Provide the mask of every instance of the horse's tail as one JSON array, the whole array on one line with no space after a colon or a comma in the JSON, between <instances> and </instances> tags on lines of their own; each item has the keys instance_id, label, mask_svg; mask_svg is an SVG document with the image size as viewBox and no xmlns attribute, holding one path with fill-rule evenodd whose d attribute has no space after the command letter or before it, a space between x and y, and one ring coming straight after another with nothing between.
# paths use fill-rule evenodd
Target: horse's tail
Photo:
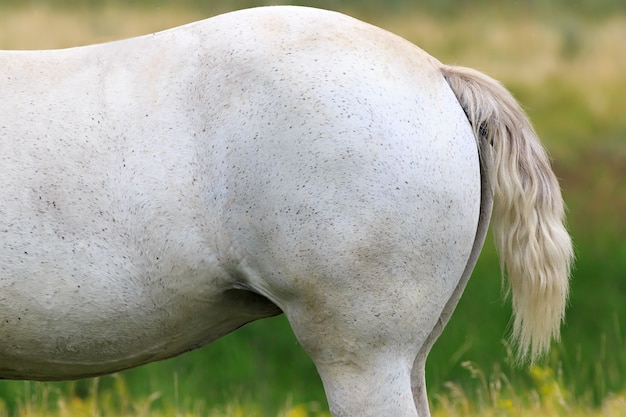
<instances>
[{"instance_id":1,"label":"horse's tail","mask_svg":"<svg viewBox=\"0 0 626 417\"><path fill-rule=\"evenodd\" d=\"M549 160L528 118L513 97L500 83L477 71L467 68L442 65L441 71L465 112L476 136L483 166L493 193L494 203L492 221L496 247L500 255L502 272L506 270L510 284L507 288L507 294L511 291L514 316L512 338L518 347L518 358L534 360L549 349L551 338L558 339L567 301L570 269L573 258L572 243L564 225L564 208L558 182L551 168Z\"/></svg>"}]
</instances>

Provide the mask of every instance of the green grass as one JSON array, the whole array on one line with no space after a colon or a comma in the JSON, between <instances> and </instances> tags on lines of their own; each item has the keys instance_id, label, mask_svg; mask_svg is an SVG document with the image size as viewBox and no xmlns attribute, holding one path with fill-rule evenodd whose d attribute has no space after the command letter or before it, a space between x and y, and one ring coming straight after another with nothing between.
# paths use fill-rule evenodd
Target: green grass
<instances>
[{"instance_id":1,"label":"green grass","mask_svg":"<svg viewBox=\"0 0 626 417\"><path fill-rule=\"evenodd\" d=\"M354 2L340 3L359 16L405 36L445 62L479 68L502 80L525 106L554 161L568 207L568 220L576 247L577 261L573 277L571 299L561 343L555 345L551 355L530 371L510 367L510 349L505 342L511 307L500 296L500 273L493 245L488 242L454 316L430 355L426 370L430 396L436 416L626 416L626 278L626 120L623 103L626 96L626 16L614 13L617 2L606 0L597 6L612 13L587 15L588 2L577 2L577 8L546 10L538 6L507 5L524 8L521 16L505 10L477 6L457 20L454 12L429 14L397 3L405 12L396 14L393 7L383 13L373 12L373 2L361 8ZM313 364L298 346L283 316L252 324L211 345L177 358L102 378L68 383L0 382L0 415L43 416L95 415L161 415L165 416L220 415L251 415L300 417L325 415L325 396ZM41 6L44 1L30 1L28 6L0 12L0 48L60 47L106 40L163 29L231 8L253 5L251 1L213 2L210 7L179 9L164 6L166 2L143 2L141 8L120 9L114 2L103 0L98 8L69 9L70 1L66 0L63 11Z\"/></svg>"},{"instance_id":2,"label":"green grass","mask_svg":"<svg viewBox=\"0 0 626 417\"><path fill-rule=\"evenodd\" d=\"M622 417L626 407L626 393L607 395L598 406L590 406L586 399L578 399L565 387L562 374L554 368L535 366L529 370L530 387L521 391L505 372L496 367L488 374L470 362L464 362L462 366L475 384L471 392L454 382L446 383L444 392L431 396L431 410L434 417L456 417L480 415L484 417L533 417L537 416L556 417ZM139 398L132 395L126 380L120 376L114 376L112 388L101 393L100 386L101 379L94 379L90 382L89 395L81 396L74 392L60 392L49 385L41 383L25 382L25 396L19 399L14 415L18 417L67 417L88 415L94 417L108 416L123 417L129 416L174 417L251 417L269 415L257 402L236 400L220 406L207 406L206 402L200 399L191 404L180 404L155 405L162 393L154 391L150 396ZM324 406L317 402L297 403L290 398L282 403L274 415L280 417L331 417ZM0 400L0 417L8 416L7 409Z\"/></svg>"}]
</instances>

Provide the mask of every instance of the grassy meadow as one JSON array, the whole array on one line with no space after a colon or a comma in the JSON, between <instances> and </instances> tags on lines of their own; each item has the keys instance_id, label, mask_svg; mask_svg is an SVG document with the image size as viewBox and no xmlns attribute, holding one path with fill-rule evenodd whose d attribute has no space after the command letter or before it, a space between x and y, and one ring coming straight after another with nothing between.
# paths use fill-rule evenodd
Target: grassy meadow
<instances>
[{"instance_id":1,"label":"grassy meadow","mask_svg":"<svg viewBox=\"0 0 626 417\"><path fill-rule=\"evenodd\" d=\"M505 343L511 307L500 296L500 270L493 246L489 240L455 314L428 359L427 378L433 414L440 417L473 416L575 416L614 417L626 415L626 9L617 1L581 2L524 3L498 3L482 0L474 7L452 0L441 2L425 1L422 8L410 6L411 2L391 1L386 9L372 1L323 1L305 3L341 10L407 38L444 62L475 67L502 81L523 104L551 156L568 208L568 223L576 245L577 261L572 280L571 300L561 342L554 345L550 355L530 370L511 366L511 348ZM323 390L313 365L298 345L283 316L251 324L209 346L174 359L95 379L58 383L0 381L0 417L69 416L277 416L286 417L329 416ZM0 49L38 49L76 46L153 32L237 8L263 4L255 1L114 1L0 1Z\"/></svg>"}]
</instances>

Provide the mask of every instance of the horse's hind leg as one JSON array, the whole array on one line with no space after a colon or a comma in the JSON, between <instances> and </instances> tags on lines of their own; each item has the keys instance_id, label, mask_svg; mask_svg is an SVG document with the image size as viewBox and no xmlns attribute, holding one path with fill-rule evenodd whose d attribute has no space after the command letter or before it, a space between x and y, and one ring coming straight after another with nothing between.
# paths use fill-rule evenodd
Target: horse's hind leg
<instances>
[{"instance_id":1,"label":"horse's hind leg","mask_svg":"<svg viewBox=\"0 0 626 417\"><path fill-rule=\"evenodd\" d=\"M335 417L362 416L427 417L427 406L418 413L412 391L411 374L415 358L435 326L443 308L450 296L462 271L455 267L443 268L420 265L416 262L400 261L396 256L384 257L371 256L363 259L344 259L345 267L335 266L336 275L314 275L299 281L306 281L297 296L285 306L285 312L301 344L313 359L322 378L331 410Z\"/></svg>"},{"instance_id":2,"label":"horse's hind leg","mask_svg":"<svg viewBox=\"0 0 626 417\"><path fill-rule=\"evenodd\" d=\"M335 288L329 289L333 297L311 296L300 305L292 305L286 312L299 341L312 358L322 379L333 416L337 417L356 416L378 416L413 417L417 416L411 389L411 370L414 358L423 338L413 322L423 322L414 318L415 309L409 299L403 299L401 294L378 294L392 302L382 305L356 282L354 287L347 291L337 292Z\"/></svg>"}]
</instances>

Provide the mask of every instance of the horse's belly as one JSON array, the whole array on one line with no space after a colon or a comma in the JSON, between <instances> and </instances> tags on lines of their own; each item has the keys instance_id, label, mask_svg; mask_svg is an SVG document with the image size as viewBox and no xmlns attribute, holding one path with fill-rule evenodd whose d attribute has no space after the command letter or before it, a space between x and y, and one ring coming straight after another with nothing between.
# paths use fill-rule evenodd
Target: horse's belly
<instances>
[{"instance_id":1,"label":"horse's belly","mask_svg":"<svg viewBox=\"0 0 626 417\"><path fill-rule=\"evenodd\" d=\"M84 377L108 373L176 355L208 343L255 319L274 315L280 312L272 303L251 293L229 289L220 283L221 273L214 270L180 270L173 266L167 276L149 275L128 276L112 279L95 280L97 273L85 280L78 278L72 283L68 283L71 272L64 276L40 278L37 288L15 280L7 286L7 275L0 279L1 308L0 315L0 378L54 380Z\"/></svg>"}]
</instances>

